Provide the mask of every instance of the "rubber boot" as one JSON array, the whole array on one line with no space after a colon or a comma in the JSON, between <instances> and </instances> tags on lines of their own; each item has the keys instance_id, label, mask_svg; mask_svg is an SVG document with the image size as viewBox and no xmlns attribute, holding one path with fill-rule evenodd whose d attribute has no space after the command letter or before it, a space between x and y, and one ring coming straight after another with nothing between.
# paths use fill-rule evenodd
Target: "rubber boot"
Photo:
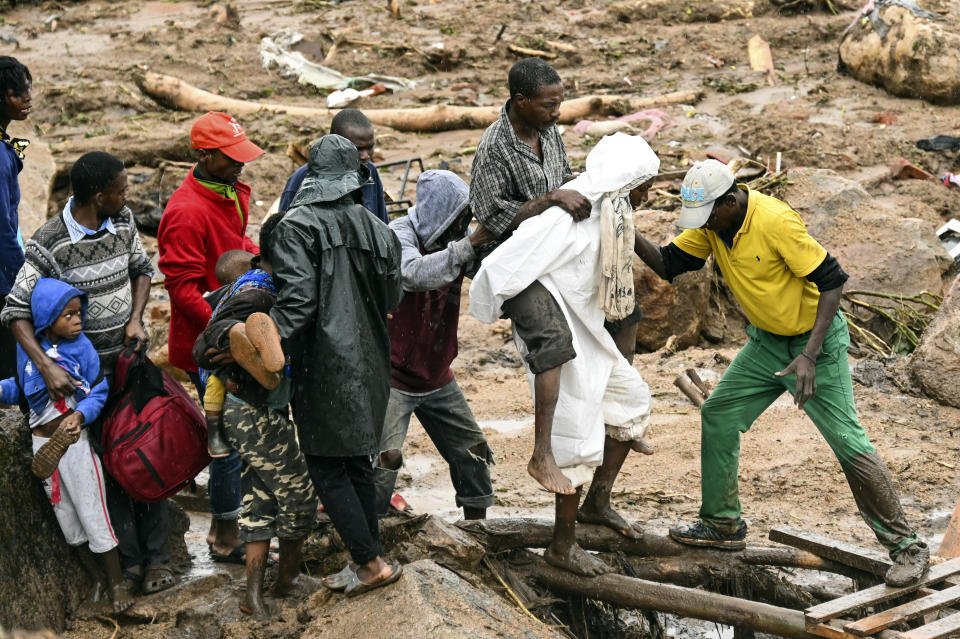
<instances>
[{"instance_id":1,"label":"rubber boot","mask_svg":"<svg viewBox=\"0 0 960 639\"><path fill-rule=\"evenodd\" d=\"M222 428L222 415L214 417L207 417L208 439L208 454L213 458L223 458L229 456L232 451L232 449L223 437Z\"/></svg>"}]
</instances>

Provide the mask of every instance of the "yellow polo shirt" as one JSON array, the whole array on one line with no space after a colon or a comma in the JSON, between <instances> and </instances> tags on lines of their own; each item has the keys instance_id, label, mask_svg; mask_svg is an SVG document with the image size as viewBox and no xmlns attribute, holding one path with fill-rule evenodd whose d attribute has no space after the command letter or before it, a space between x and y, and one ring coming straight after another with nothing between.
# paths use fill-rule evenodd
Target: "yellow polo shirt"
<instances>
[{"instance_id":1,"label":"yellow polo shirt","mask_svg":"<svg viewBox=\"0 0 960 639\"><path fill-rule=\"evenodd\" d=\"M804 223L798 214L782 201L748 189L748 209L742 226L729 248L714 232L703 228L686 230L673 240L674 245L689 254L705 260L712 253L726 282L752 324L758 328L778 335L793 336L811 330L814 324L819 297L818 287L804 278L821 265L827 251L808 234Z\"/></svg>"}]
</instances>

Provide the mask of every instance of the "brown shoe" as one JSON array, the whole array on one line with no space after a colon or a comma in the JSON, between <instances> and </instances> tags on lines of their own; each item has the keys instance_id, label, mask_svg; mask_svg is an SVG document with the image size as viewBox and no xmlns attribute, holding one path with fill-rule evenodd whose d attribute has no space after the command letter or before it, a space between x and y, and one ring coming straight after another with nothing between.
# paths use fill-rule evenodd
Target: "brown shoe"
<instances>
[{"instance_id":1,"label":"brown shoe","mask_svg":"<svg viewBox=\"0 0 960 639\"><path fill-rule=\"evenodd\" d=\"M282 348L279 334L276 326L271 317L264 313L257 312L251 314L245 322L246 335L260 355L265 369L271 372L279 372L283 370L285 363L285 358Z\"/></svg>"},{"instance_id":2,"label":"brown shoe","mask_svg":"<svg viewBox=\"0 0 960 639\"><path fill-rule=\"evenodd\" d=\"M230 352L236 363L253 376L256 381L269 391L277 388L282 380L278 373L267 369L258 350L247 336L244 324L238 323L229 330Z\"/></svg>"},{"instance_id":3,"label":"brown shoe","mask_svg":"<svg viewBox=\"0 0 960 639\"><path fill-rule=\"evenodd\" d=\"M61 425L45 443L37 450L32 461L31 468L34 475L41 479L47 479L56 471L60 461L70 445L74 442L73 438Z\"/></svg>"}]
</instances>

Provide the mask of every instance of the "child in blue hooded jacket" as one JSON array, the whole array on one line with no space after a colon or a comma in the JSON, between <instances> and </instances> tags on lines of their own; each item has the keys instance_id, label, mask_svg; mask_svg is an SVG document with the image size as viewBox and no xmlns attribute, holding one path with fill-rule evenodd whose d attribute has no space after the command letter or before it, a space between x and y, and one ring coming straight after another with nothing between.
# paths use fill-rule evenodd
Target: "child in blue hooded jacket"
<instances>
[{"instance_id":1,"label":"child in blue hooded jacket","mask_svg":"<svg viewBox=\"0 0 960 639\"><path fill-rule=\"evenodd\" d=\"M29 408L28 421L31 429L34 455L33 472L43 479L45 490L68 544L77 548L81 562L95 580L94 600L99 599L105 573L114 612L124 611L135 601L124 584L117 549L117 543L107 509L102 467L83 427L98 419L108 396L108 384L101 371L99 357L91 342L82 332L87 308L86 294L66 283L50 278L41 278L30 297L33 321L38 339L46 354L72 377L77 389L74 395L55 401L51 400L42 375L21 347L17 349L18 377L0 380L0 404L18 404L24 397Z\"/></svg>"}]
</instances>

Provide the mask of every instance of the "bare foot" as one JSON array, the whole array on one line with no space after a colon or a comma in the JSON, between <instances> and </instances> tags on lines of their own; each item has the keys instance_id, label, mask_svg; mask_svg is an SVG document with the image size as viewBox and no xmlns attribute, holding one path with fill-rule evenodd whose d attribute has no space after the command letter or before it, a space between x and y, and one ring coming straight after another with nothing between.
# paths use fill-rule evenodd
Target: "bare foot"
<instances>
[{"instance_id":1,"label":"bare foot","mask_svg":"<svg viewBox=\"0 0 960 639\"><path fill-rule=\"evenodd\" d=\"M249 596L239 604L239 608L242 613L249 616L258 621L267 621L271 619L271 615L269 609L265 603L260 599L252 601Z\"/></svg>"},{"instance_id":2,"label":"bare foot","mask_svg":"<svg viewBox=\"0 0 960 639\"><path fill-rule=\"evenodd\" d=\"M592 577L611 572L610 568L603 562L587 552L581 547L575 543L567 548L558 548L554 542L544 552L543 558L551 565L586 577Z\"/></svg>"},{"instance_id":3,"label":"bare foot","mask_svg":"<svg viewBox=\"0 0 960 639\"><path fill-rule=\"evenodd\" d=\"M535 454L528 463L527 469L529 474L548 491L559 494L570 495L575 494L575 490L568 478L562 474L553 457L552 454L540 455Z\"/></svg>"},{"instance_id":4,"label":"bare foot","mask_svg":"<svg viewBox=\"0 0 960 639\"><path fill-rule=\"evenodd\" d=\"M654 455L654 448L643 439L641 438L631 442L630 448L634 451L646 455Z\"/></svg>"},{"instance_id":5,"label":"bare foot","mask_svg":"<svg viewBox=\"0 0 960 639\"><path fill-rule=\"evenodd\" d=\"M109 591L112 604L112 611L115 613L120 613L130 608L135 602L135 598L124 583L120 583L111 587Z\"/></svg>"},{"instance_id":6,"label":"bare foot","mask_svg":"<svg viewBox=\"0 0 960 639\"><path fill-rule=\"evenodd\" d=\"M277 598L293 597L298 598L304 598L324 587L322 581L306 575L301 574L288 583L275 582L272 589L273 596Z\"/></svg>"},{"instance_id":7,"label":"bare foot","mask_svg":"<svg viewBox=\"0 0 960 639\"><path fill-rule=\"evenodd\" d=\"M597 508L593 507L590 501L586 500L578 512L577 521L584 523L591 523L605 526L630 539L638 539L640 535L627 520L612 508L609 504L602 508Z\"/></svg>"}]
</instances>

